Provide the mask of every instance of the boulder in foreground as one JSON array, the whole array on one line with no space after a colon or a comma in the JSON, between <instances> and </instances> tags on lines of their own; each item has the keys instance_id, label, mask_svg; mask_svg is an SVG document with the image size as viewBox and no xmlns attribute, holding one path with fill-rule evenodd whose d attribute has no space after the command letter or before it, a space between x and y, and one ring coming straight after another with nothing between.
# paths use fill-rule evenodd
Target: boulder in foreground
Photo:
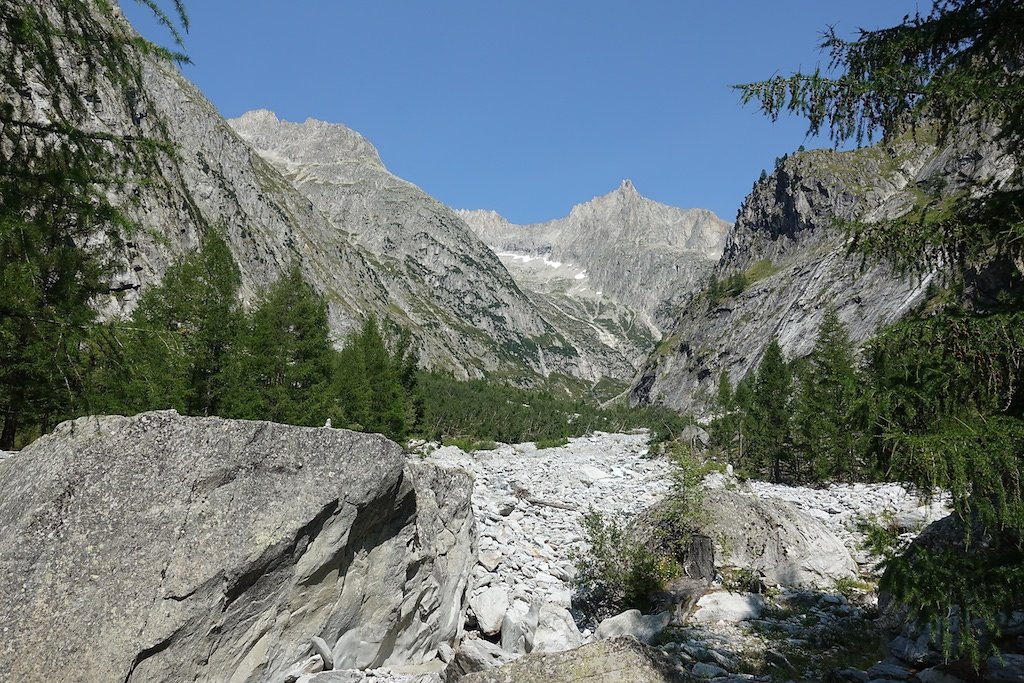
<instances>
[{"instance_id":1,"label":"boulder in foreground","mask_svg":"<svg viewBox=\"0 0 1024 683\"><path fill-rule=\"evenodd\" d=\"M382 437L332 429L290 427L271 423L182 417L171 411L125 417L90 417L68 422L0 465L0 671L11 680L118 681L274 681L312 654L310 639L318 635L330 646L336 668L415 664L434 658L439 645L457 639L475 552L469 476L430 465L407 465L400 447Z\"/></svg>"}]
</instances>

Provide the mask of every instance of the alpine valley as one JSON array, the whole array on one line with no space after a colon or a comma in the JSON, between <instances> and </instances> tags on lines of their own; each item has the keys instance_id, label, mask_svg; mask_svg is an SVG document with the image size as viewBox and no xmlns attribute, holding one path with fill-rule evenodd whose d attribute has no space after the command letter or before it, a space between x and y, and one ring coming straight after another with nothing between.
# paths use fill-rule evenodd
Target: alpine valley
<instances>
[{"instance_id":1,"label":"alpine valley","mask_svg":"<svg viewBox=\"0 0 1024 683\"><path fill-rule=\"evenodd\" d=\"M893 33L865 32L883 65L927 71L933 62L913 50L953 34L948 53L983 46L944 73L1012 83L1007 130L987 121L916 120L919 109L899 110L879 143L849 151L801 149L762 173L731 223L702 208L676 208L648 198L629 180L547 222L518 226L487 207L448 207L390 171L371 141L339 122L285 120L262 108L226 120L161 50L141 38L111 0L0 0L0 511L0 680L118 683L634 683L822 681L841 683L1024 682L1024 333L1023 110L1019 103L1024 12L1015 0L943 0ZM781 101L757 83L738 87L771 116ZM186 1L138 0L169 26ZM983 113L999 110L980 87L962 98ZM991 38L992 11L1010 16ZM964 11L977 33L958 37ZM793 99L826 82L816 73Z\"/></svg>"}]
</instances>

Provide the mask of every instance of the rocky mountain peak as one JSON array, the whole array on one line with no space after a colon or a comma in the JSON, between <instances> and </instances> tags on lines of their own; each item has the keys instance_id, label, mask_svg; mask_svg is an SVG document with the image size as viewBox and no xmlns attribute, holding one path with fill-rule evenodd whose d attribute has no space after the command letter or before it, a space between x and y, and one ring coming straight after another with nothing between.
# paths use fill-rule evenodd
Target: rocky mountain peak
<instances>
[{"instance_id":1,"label":"rocky mountain peak","mask_svg":"<svg viewBox=\"0 0 1024 683\"><path fill-rule=\"evenodd\" d=\"M575 295L623 305L636 312L652 330L660 330L676 300L698 285L720 256L730 224L704 209L682 209L648 199L638 192L631 180L626 179L613 191L574 206L566 217L545 223L514 225L492 211L463 211L459 214L481 238L498 253L521 287L531 291L567 290ZM537 261L542 258L548 267L538 268Z\"/></svg>"},{"instance_id":2,"label":"rocky mountain peak","mask_svg":"<svg viewBox=\"0 0 1024 683\"><path fill-rule=\"evenodd\" d=\"M264 153L268 150L275 151L283 158L295 164L327 166L366 164L383 170L384 165L375 147L362 135L340 123L332 123L312 118L300 123L281 120L271 111L262 109L247 112L240 117L228 121L234 130Z\"/></svg>"}]
</instances>

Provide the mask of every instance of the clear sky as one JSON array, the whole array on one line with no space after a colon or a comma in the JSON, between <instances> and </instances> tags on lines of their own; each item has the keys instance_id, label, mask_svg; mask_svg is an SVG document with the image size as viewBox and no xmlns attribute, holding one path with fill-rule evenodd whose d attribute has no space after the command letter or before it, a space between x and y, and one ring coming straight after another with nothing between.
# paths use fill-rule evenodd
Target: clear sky
<instances>
[{"instance_id":1,"label":"clear sky","mask_svg":"<svg viewBox=\"0 0 1024 683\"><path fill-rule=\"evenodd\" d=\"M193 63L182 69L227 118L251 109L268 108L284 120L301 121L309 117L343 123L366 136L378 149L387 168L454 208L491 208L518 224L563 217L573 205L610 191L628 177L642 194L673 206L708 208L730 222L762 169L769 169L780 154L827 143L804 139L805 124L792 120L772 124L752 106L742 107L730 84L762 79L827 60L817 49L821 30L832 24L842 33L897 24L905 14L930 9L930 0L771 0L267 0L185 0L193 26L185 44ZM126 13L148 37L167 44L133 0L120 0Z\"/></svg>"}]
</instances>

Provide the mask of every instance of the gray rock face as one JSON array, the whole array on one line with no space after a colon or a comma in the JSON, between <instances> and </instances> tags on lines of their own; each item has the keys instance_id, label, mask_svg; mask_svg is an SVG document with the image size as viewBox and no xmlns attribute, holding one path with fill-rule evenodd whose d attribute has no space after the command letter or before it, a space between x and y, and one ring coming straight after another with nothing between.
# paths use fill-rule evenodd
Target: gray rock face
<instances>
[{"instance_id":1,"label":"gray rock face","mask_svg":"<svg viewBox=\"0 0 1024 683\"><path fill-rule=\"evenodd\" d=\"M456 368L475 377L483 371L518 367L539 374L556 372L595 380L612 370L603 357L617 355L593 337L574 339L564 337L522 292L499 261L457 215L413 185L387 172L374 147L359 134L341 125L310 119L303 123L280 121L273 113L263 110L250 112L228 122L283 178L301 193L334 228L317 239L328 244L343 235L365 254L376 281L386 290L391 318L412 330L423 342L428 365L449 365L457 358Z\"/></svg>"},{"instance_id":2,"label":"gray rock face","mask_svg":"<svg viewBox=\"0 0 1024 683\"><path fill-rule=\"evenodd\" d=\"M658 309L695 285L721 255L730 224L704 209L683 209L662 204L643 197L628 179L617 190L573 207L567 217L540 224L514 225L492 211L459 211L461 215L481 238L497 252L515 275L539 289L543 284L572 279L578 296L604 297L652 317Z\"/></svg>"},{"instance_id":3,"label":"gray rock face","mask_svg":"<svg viewBox=\"0 0 1024 683\"><path fill-rule=\"evenodd\" d=\"M768 580L786 586L816 586L829 587L839 578L854 578L857 574L857 564L844 544L817 519L782 501L724 490L709 492L706 502L710 518L709 535L721 542L721 564L755 569L763 573Z\"/></svg>"},{"instance_id":4,"label":"gray rock face","mask_svg":"<svg viewBox=\"0 0 1024 683\"><path fill-rule=\"evenodd\" d=\"M630 389L632 403L656 403L682 410L706 410L721 371L726 369L734 383L756 367L770 339L776 335L788 359L809 354L827 307L833 304L855 343L863 343L879 329L898 320L924 301L931 277L905 279L883 264L862 269L860 258L847 256L849 242L838 222L857 220L872 222L898 217L910 208L915 196L908 183L930 179L943 182L954 192L968 178L1006 178L1013 164L990 143L976 137L957 147L939 150L929 144L905 141L849 152L817 150L791 156L756 185L745 201L714 272L719 279L744 272L751 281L743 292L715 303L704 297L695 297L684 306L673 329L650 358Z\"/></svg>"},{"instance_id":5,"label":"gray rock face","mask_svg":"<svg viewBox=\"0 0 1024 683\"><path fill-rule=\"evenodd\" d=\"M13 680L42 680L56 671L66 681L270 681L309 657L311 636L320 636L332 647L336 668L422 663L434 657L440 644L456 641L466 600L466 582L476 554L470 478L463 473L426 464L407 464L399 447L383 438L340 430L287 427L268 423L180 417L171 411L123 417L84 418L64 424L0 466L0 624L0 670Z\"/></svg>"},{"instance_id":6,"label":"gray rock face","mask_svg":"<svg viewBox=\"0 0 1024 683\"><path fill-rule=\"evenodd\" d=\"M672 683L688 680L678 666L662 653L629 637L598 641L567 652L531 654L498 668L470 674L463 678L464 683L574 683L584 681L588 683Z\"/></svg>"},{"instance_id":7,"label":"gray rock face","mask_svg":"<svg viewBox=\"0 0 1024 683\"><path fill-rule=\"evenodd\" d=\"M665 315L700 283L720 256L729 224L704 209L679 209L643 198L627 179L616 191L575 206L565 218L539 224L513 225L493 211L463 210L457 212L495 252L518 283L552 320L561 320L560 327L594 331L621 351L631 364L638 364L672 321Z\"/></svg>"},{"instance_id":8,"label":"gray rock face","mask_svg":"<svg viewBox=\"0 0 1024 683\"><path fill-rule=\"evenodd\" d=\"M141 226L119 248L124 268L111 276L113 295L97 304L106 317L132 310L143 289L159 281L176 256L196 248L211 229L220 229L240 267L244 302L249 303L294 262L300 265L303 275L328 301L331 329L339 340L372 314L383 321L408 328L419 343L424 365L449 369L463 377L478 377L493 371L525 385L554 373L595 381L612 375L625 382L634 368L590 328L561 331L518 287L498 260L453 212L386 170L371 144L347 128L316 122L285 125L268 112L254 112L234 122L241 136L173 66L140 58L142 85L129 106L120 90L100 77L85 126L104 133L167 140L176 150L145 178L127 178L125 211ZM71 42L61 48L66 78L86 90L85 61ZM35 74L25 74L41 121L45 121L49 93ZM115 19L109 31L131 34L128 24ZM55 17L60 15L54 0L45 0L42 9ZM258 154L249 140L261 146Z\"/></svg>"}]
</instances>

